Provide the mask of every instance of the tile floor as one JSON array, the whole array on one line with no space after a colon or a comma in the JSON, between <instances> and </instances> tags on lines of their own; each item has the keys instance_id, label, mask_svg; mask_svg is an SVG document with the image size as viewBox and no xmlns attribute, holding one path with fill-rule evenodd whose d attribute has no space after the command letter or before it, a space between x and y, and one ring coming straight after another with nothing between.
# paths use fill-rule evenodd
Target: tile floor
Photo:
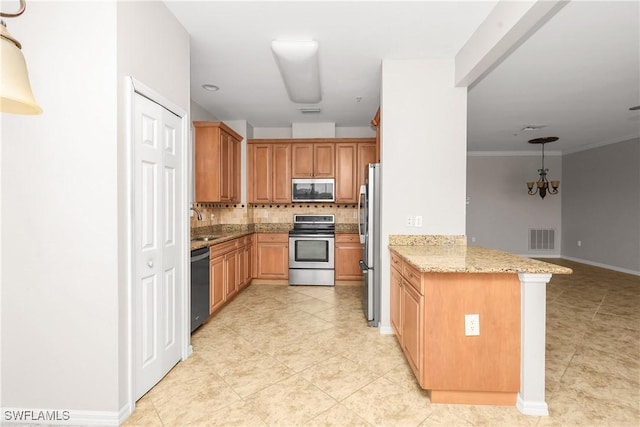
<instances>
[{"instance_id":1,"label":"tile floor","mask_svg":"<svg viewBox=\"0 0 640 427\"><path fill-rule=\"evenodd\" d=\"M359 287L341 286L333 288L254 285L248 287L192 336L193 354L187 361L179 363L165 378L137 402L136 410L124 425L133 426L507 426L640 426L640 277L561 260L547 260L574 268L572 276L554 276L548 287L546 382L550 417L523 416L513 407L431 404L425 392L419 389L394 336L380 335L377 329L365 326L360 308Z\"/></svg>"}]
</instances>

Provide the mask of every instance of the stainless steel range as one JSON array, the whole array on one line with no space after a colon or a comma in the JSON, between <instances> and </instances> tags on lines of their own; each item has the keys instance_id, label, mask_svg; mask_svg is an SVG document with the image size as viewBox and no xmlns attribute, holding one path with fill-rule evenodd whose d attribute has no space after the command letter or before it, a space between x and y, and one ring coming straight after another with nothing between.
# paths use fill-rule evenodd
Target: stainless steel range
<instances>
[{"instance_id":1,"label":"stainless steel range","mask_svg":"<svg viewBox=\"0 0 640 427\"><path fill-rule=\"evenodd\" d=\"M289 285L310 285L335 286L335 215L302 215L294 214L294 227L289 233Z\"/></svg>"}]
</instances>

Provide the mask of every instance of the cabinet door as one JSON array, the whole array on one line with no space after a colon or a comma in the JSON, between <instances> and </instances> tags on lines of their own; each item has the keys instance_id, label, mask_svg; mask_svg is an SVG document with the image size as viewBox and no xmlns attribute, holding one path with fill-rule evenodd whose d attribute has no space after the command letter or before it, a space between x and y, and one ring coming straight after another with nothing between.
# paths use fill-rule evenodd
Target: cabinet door
<instances>
[{"instance_id":1,"label":"cabinet door","mask_svg":"<svg viewBox=\"0 0 640 427\"><path fill-rule=\"evenodd\" d=\"M232 180L233 172L233 141L229 134L224 131L221 131L220 140L221 138L220 165L220 174L221 178L220 187L220 201L231 201L233 186Z\"/></svg>"},{"instance_id":2,"label":"cabinet door","mask_svg":"<svg viewBox=\"0 0 640 427\"><path fill-rule=\"evenodd\" d=\"M423 307L421 296L404 280L402 280L402 293L403 297L402 302L402 346L408 361L417 379L422 379L420 366L422 358L421 352L422 336L422 321L423 317L422 313Z\"/></svg>"},{"instance_id":3,"label":"cabinet door","mask_svg":"<svg viewBox=\"0 0 640 427\"><path fill-rule=\"evenodd\" d=\"M272 201L272 164L271 160L273 148L271 144L249 144L248 149L248 178L248 191L250 203L267 203Z\"/></svg>"},{"instance_id":4,"label":"cabinet door","mask_svg":"<svg viewBox=\"0 0 640 427\"><path fill-rule=\"evenodd\" d=\"M233 146L232 157L232 174L231 178L232 186L230 201L234 202L240 202L241 196L241 189L240 191L241 183L241 141L233 138L231 138Z\"/></svg>"},{"instance_id":5,"label":"cabinet door","mask_svg":"<svg viewBox=\"0 0 640 427\"><path fill-rule=\"evenodd\" d=\"M237 289L237 281L238 277L237 266L237 252L235 249L234 251L226 254L224 259L226 276L225 285L225 298L228 300L236 293Z\"/></svg>"},{"instance_id":6,"label":"cabinet door","mask_svg":"<svg viewBox=\"0 0 640 427\"><path fill-rule=\"evenodd\" d=\"M357 166L357 143L340 143L335 145L335 167L336 203L356 203L358 195L357 178L356 170Z\"/></svg>"},{"instance_id":7,"label":"cabinet door","mask_svg":"<svg viewBox=\"0 0 640 427\"><path fill-rule=\"evenodd\" d=\"M402 298L403 298L402 281L400 273L395 269L391 267L390 278L390 319L392 327L401 346L402 346L401 310Z\"/></svg>"},{"instance_id":8,"label":"cabinet door","mask_svg":"<svg viewBox=\"0 0 640 427\"><path fill-rule=\"evenodd\" d=\"M336 234L335 253L335 276L336 280L362 280L362 270L360 269L359 262L362 257L362 246L359 241L358 234Z\"/></svg>"},{"instance_id":9,"label":"cabinet door","mask_svg":"<svg viewBox=\"0 0 640 427\"><path fill-rule=\"evenodd\" d=\"M291 203L291 192L292 188L291 177L291 144L274 144L272 148L272 157L273 171L268 180L271 185L272 195L271 201L281 203Z\"/></svg>"},{"instance_id":10,"label":"cabinet door","mask_svg":"<svg viewBox=\"0 0 640 427\"><path fill-rule=\"evenodd\" d=\"M335 170L334 166L335 158L335 143L315 143L313 146L313 172L315 177L326 178L331 178L335 177Z\"/></svg>"},{"instance_id":11,"label":"cabinet door","mask_svg":"<svg viewBox=\"0 0 640 427\"><path fill-rule=\"evenodd\" d=\"M220 308L225 301L225 277L224 256L219 256L210 260L210 313L212 314Z\"/></svg>"},{"instance_id":12,"label":"cabinet door","mask_svg":"<svg viewBox=\"0 0 640 427\"><path fill-rule=\"evenodd\" d=\"M314 170L313 152L314 145L311 143L295 143L291 145L292 153L292 178L304 178L313 177Z\"/></svg>"},{"instance_id":13,"label":"cabinet door","mask_svg":"<svg viewBox=\"0 0 640 427\"><path fill-rule=\"evenodd\" d=\"M357 163L357 182L358 188L365 183L366 179L366 168L369 163L376 163L377 158L376 147L375 143L362 143L358 144Z\"/></svg>"},{"instance_id":14,"label":"cabinet door","mask_svg":"<svg viewBox=\"0 0 640 427\"><path fill-rule=\"evenodd\" d=\"M288 235L284 233L261 233L257 235L256 262L257 270L256 277L263 279L288 279Z\"/></svg>"},{"instance_id":15,"label":"cabinet door","mask_svg":"<svg viewBox=\"0 0 640 427\"><path fill-rule=\"evenodd\" d=\"M203 126L198 122L194 122L195 132L195 201L200 202L215 202L220 201L221 170L220 169L221 158L220 135L220 128L208 126L206 122Z\"/></svg>"}]
</instances>

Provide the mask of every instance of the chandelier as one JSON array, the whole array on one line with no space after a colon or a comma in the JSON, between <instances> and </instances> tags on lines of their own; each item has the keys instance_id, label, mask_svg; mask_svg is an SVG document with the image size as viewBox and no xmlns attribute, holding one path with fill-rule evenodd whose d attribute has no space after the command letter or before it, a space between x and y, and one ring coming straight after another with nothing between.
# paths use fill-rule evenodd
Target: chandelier
<instances>
[{"instance_id":1,"label":"chandelier","mask_svg":"<svg viewBox=\"0 0 640 427\"><path fill-rule=\"evenodd\" d=\"M545 137L543 138L538 138L527 141L531 144L542 144L542 165L541 169L538 169L539 174L539 178L537 182L527 182L526 184L528 188L528 194L531 195L539 194L541 198L545 197L547 193L553 195L558 194L558 188L561 182L557 180L548 181L546 176L548 171L544 165L544 144L557 141L559 137Z\"/></svg>"}]
</instances>

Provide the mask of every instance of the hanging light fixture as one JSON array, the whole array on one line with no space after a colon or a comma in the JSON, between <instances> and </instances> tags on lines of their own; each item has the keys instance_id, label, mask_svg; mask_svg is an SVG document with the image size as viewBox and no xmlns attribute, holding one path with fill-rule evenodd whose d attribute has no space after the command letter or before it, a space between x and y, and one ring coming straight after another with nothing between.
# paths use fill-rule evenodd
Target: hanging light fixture
<instances>
[{"instance_id":1,"label":"hanging light fixture","mask_svg":"<svg viewBox=\"0 0 640 427\"><path fill-rule=\"evenodd\" d=\"M0 112L19 114L40 114L42 110L35 100L32 93L25 60L21 50L21 43L11 35L7 29L5 22L0 19L0 64L1 68L0 75ZM18 12L14 13L6 13L0 12L0 16L4 18L10 18L19 16L25 11L26 5L26 0L20 0L20 8Z\"/></svg>"},{"instance_id":2,"label":"hanging light fixture","mask_svg":"<svg viewBox=\"0 0 640 427\"><path fill-rule=\"evenodd\" d=\"M538 138L527 141L531 144L542 144L542 165L541 169L538 169L539 174L539 178L537 182L527 182L528 194L531 195L539 194L541 198L545 197L547 193L553 195L558 194L558 188L561 182L557 180L548 181L546 177L548 170L544 165L544 144L557 141L559 137L545 137L543 138Z\"/></svg>"}]
</instances>

